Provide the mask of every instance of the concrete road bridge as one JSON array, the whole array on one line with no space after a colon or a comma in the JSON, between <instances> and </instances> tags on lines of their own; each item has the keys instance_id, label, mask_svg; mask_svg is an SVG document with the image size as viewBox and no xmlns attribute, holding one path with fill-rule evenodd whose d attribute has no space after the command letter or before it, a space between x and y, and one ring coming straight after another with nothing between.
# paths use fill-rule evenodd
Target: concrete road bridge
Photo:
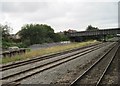
<instances>
[{"instance_id":1,"label":"concrete road bridge","mask_svg":"<svg viewBox=\"0 0 120 86\"><path fill-rule=\"evenodd\" d=\"M115 36L116 36L120 35L120 28L113 28L111 29L103 29L90 31L86 31L72 32L67 32L66 35L73 41L83 41L81 40L92 38L97 39L101 38L105 40L106 40L106 36L110 35Z\"/></svg>"}]
</instances>

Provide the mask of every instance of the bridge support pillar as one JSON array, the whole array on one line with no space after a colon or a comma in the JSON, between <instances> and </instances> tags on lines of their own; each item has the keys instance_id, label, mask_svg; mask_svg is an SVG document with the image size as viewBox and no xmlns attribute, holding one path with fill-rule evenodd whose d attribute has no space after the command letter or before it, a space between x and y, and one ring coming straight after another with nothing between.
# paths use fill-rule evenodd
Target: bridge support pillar
<instances>
[{"instance_id":1,"label":"bridge support pillar","mask_svg":"<svg viewBox=\"0 0 120 86\"><path fill-rule=\"evenodd\" d=\"M103 35L103 41L107 41L106 36L107 35Z\"/></svg>"}]
</instances>

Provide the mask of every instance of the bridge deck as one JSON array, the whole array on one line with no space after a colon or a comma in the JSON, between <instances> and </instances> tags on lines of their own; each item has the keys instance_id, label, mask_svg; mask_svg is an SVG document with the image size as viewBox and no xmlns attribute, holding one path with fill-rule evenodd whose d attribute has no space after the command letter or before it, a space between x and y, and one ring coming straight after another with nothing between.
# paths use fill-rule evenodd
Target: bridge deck
<instances>
[{"instance_id":1,"label":"bridge deck","mask_svg":"<svg viewBox=\"0 0 120 86\"><path fill-rule=\"evenodd\" d=\"M68 33L66 34L70 37L79 36L91 36L104 35L113 35L120 34L120 28L116 28L112 29L104 29L91 31L86 31L74 32Z\"/></svg>"}]
</instances>

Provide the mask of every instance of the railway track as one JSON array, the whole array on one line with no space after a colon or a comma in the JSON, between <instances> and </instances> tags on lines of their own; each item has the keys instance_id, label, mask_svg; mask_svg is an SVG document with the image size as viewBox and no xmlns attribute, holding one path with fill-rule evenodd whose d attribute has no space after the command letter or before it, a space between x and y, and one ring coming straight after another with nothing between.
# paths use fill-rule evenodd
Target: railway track
<instances>
[{"instance_id":1,"label":"railway track","mask_svg":"<svg viewBox=\"0 0 120 86\"><path fill-rule=\"evenodd\" d=\"M79 76L72 82L71 82L69 86L87 86L85 85L94 86L99 86L106 72L109 68L109 67L111 64L111 63L113 60L114 59L119 47L120 47L120 44L118 43L111 48L101 57L94 63L92 63L94 64L90 66L83 74Z\"/></svg>"},{"instance_id":2,"label":"railway track","mask_svg":"<svg viewBox=\"0 0 120 86\"><path fill-rule=\"evenodd\" d=\"M88 49L86 49L82 51L69 56L67 56L63 58L50 62L49 62L45 64L40 65L26 70L19 72L6 76L2 77L2 80L6 80L12 82L20 82L20 81L25 79L29 77L44 71L55 67L70 61L75 59L86 54L101 48L101 47L106 46L102 44L102 45L92 47ZM112 45L114 45L113 43Z\"/></svg>"},{"instance_id":3,"label":"railway track","mask_svg":"<svg viewBox=\"0 0 120 86\"><path fill-rule=\"evenodd\" d=\"M118 61L120 56L119 52L120 54L120 47L119 47L117 52L114 58L113 57L113 62L112 60L111 64L108 69L104 75L104 76L101 81L100 86L102 85L106 85L110 84L113 85L111 84L115 85L119 85L120 84L119 81L119 77L118 72L119 74L119 67L118 69L119 65L119 62Z\"/></svg>"},{"instance_id":4,"label":"railway track","mask_svg":"<svg viewBox=\"0 0 120 86\"><path fill-rule=\"evenodd\" d=\"M0 70L0 71L4 71L10 69L22 66L33 63L37 62L48 59L53 58L57 56L63 55L69 53L77 51L83 49L96 46L103 44L104 43L96 43L98 44L94 44L87 46L79 48L77 48L69 50L62 52L60 52L52 54L39 57L27 60L14 63L6 65L2 65L1 69Z\"/></svg>"}]
</instances>

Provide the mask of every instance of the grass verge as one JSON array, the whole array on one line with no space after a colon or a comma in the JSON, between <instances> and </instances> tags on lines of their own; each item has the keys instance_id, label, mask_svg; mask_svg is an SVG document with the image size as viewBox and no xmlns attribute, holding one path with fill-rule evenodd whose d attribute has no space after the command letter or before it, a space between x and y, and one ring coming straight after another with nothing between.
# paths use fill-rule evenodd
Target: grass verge
<instances>
[{"instance_id":1,"label":"grass verge","mask_svg":"<svg viewBox=\"0 0 120 86\"><path fill-rule=\"evenodd\" d=\"M67 45L63 45L55 46L48 48L41 49L39 50L31 51L21 55L17 55L12 57L6 57L2 59L0 59L1 60L3 61L0 61L0 64L5 64L6 63L18 61L27 59L30 58L28 59L33 58L39 56L41 56L47 54L59 52L72 49L75 48L81 47L91 44L98 42L94 40L90 41L77 43L71 43Z\"/></svg>"}]
</instances>

